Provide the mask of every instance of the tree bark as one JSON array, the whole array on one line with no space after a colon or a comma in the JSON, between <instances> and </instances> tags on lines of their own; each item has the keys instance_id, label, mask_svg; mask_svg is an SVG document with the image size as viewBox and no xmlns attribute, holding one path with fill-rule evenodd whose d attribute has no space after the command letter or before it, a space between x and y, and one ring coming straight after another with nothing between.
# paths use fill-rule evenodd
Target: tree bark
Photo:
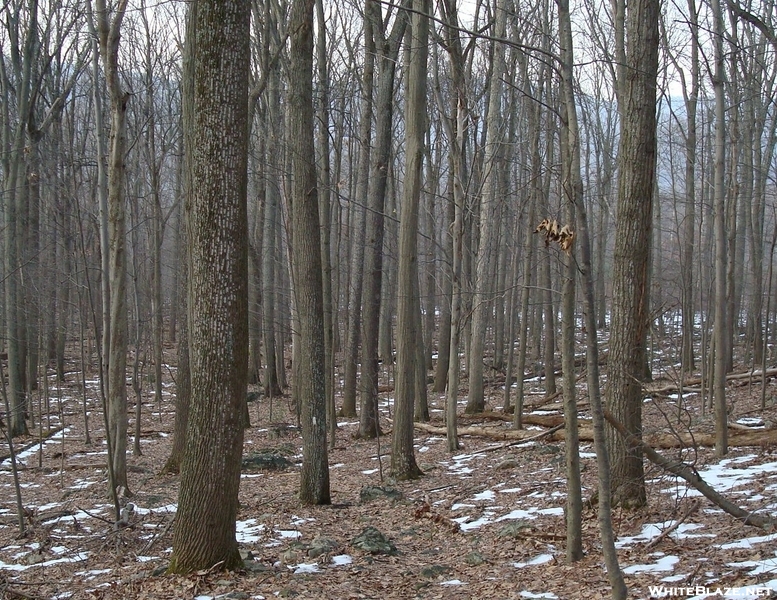
<instances>
[{"instance_id":1,"label":"tree bark","mask_svg":"<svg viewBox=\"0 0 777 600\"><path fill-rule=\"evenodd\" d=\"M363 292L363 283L365 244L365 224L366 214L365 207L361 204L368 195L370 174L374 75L376 48L373 27L373 18L370 13L370 0L366 0L364 19L364 67L362 73L362 91L359 130L360 150L357 168L356 201L352 208L352 225L351 230L355 236L351 244L350 283L348 287L346 340L345 344L344 363L343 401L340 414L345 417L356 417L357 375L359 363L359 348L361 328L361 307Z\"/></svg>"},{"instance_id":2,"label":"tree bark","mask_svg":"<svg viewBox=\"0 0 777 600\"><path fill-rule=\"evenodd\" d=\"M484 411L484 394L483 375L486 330L489 314L493 312L489 290L492 286L491 268L496 241L498 207L501 203L499 192L500 167L498 163L502 160L505 128L502 117L502 80L506 72L505 59L505 44L495 41L493 51L493 59L490 85L486 143L483 169L485 173L479 215L480 239L477 254L472 313L472 333L471 344L467 357L469 369L469 395L465 411L470 414ZM495 8L495 38L504 40L506 33L507 12L504 0L497 0Z\"/></svg>"},{"instance_id":3,"label":"tree bark","mask_svg":"<svg viewBox=\"0 0 777 600\"><path fill-rule=\"evenodd\" d=\"M426 123L426 87L429 29L428 20L429 0L412 0L411 26L407 34L408 78L406 88L406 171L402 197L402 207L399 237L399 261L397 287L398 292L397 309L397 356L395 402L395 419L392 438L391 471L397 479L412 479L422 475L415 459L413 441L414 398L416 381L415 369L424 367L417 364L418 356L417 348L418 340L415 329L419 321L420 305L417 293L419 272L418 265L418 229Z\"/></svg>"},{"instance_id":4,"label":"tree bark","mask_svg":"<svg viewBox=\"0 0 777 600\"><path fill-rule=\"evenodd\" d=\"M169 573L184 573L216 567L234 569L242 564L235 537L243 437L243 413L246 397L248 358L247 252L247 184L249 44L250 7L247 1L198 0L191 8L196 11L194 31L193 129L186 134L192 136L192 193L187 206L189 273L189 310L192 393L187 440Z\"/></svg>"},{"instance_id":5,"label":"tree bark","mask_svg":"<svg viewBox=\"0 0 777 600\"><path fill-rule=\"evenodd\" d=\"M730 327L727 310L727 257L725 181L724 171L725 165L725 106L723 38L724 34L723 15L720 0L712 0L714 53L714 72L712 80L715 100L714 185L715 268L714 352L714 366L712 388L717 439L715 449L718 456L725 455L728 450L725 387L727 364L727 345L730 341Z\"/></svg>"},{"instance_id":6,"label":"tree bark","mask_svg":"<svg viewBox=\"0 0 777 600\"><path fill-rule=\"evenodd\" d=\"M627 21L629 46L621 86L621 136L619 154L619 189L613 265L612 304L612 322L608 371L607 406L633 435L640 436L642 424L642 406L641 381L644 371L647 333L649 322L647 310L649 292L648 278L656 157L656 83L658 59L658 24L659 8L657 0L639 0L628 5ZM646 501L642 458L638 451L629 448L611 430L608 445L611 459L613 502L626 507L643 506Z\"/></svg>"},{"instance_id":7,"label":"tree bark","mask_svg":"<svg viewBox=\"0 0 777 600\"><path fill-rule=\"evenodd\" d=\"M293 0L289 24L291 34L289 83L290 149L293 176L292 189L293 273L300 342L295 370L295 384L301 405L300 419L303 441L303 461L301 474L300 499L304 504L330 504L330 497L327 442L323 310L323 289L319 213L314 143L313 70L313 16L314 0Z\"/></svg>"},{"instance_id":8,"label":"tree bark","mask_svg":"<svg viewBox=\"0 0 777 600\"><path fill-rule=\"evenodd\" d=\"M106 392L110 433L109 458L113 463L111 487L115 490L122 490L124 494L129 495L126 458L128 420L127 416L126 359L128 348L128 332L126 286L126 239L125 183L126 113L130 94L122 89L119 73L118 56L121 28L127 5L127 0L120 0L114 9L112 18L104 0L96 0L96 28L109 98L111 119L107 175L107 245L101 248L108 258L107 271L101 275L107 279L108 297L103 297L103 305L108 307L107 336L104 331L103 357L107 365L104 375L107 379Z\"/></svg>"},{"instance_id":9,"label":"tree bark","mask_svg":"<svg viewBox=\"0 0 777 600\"><path fill-rule=\"evenodd\" d=\"M589 400L593 423L593 435L597 458L599 498L598 519L602 549L613 600L626 600L627 588L617 559L612 522L610 468L604 428L604 415L600 396L598 342L591 257L591 248L580 163L580 138L574 87L574 68L572 27L568 0L560 0L559 5L559 23L562 53L562 82L564 105L562 123L566 124L568 147L569 170L564 172L569 176L566 188L568 202L572 205L579 250L574 252L579 259L583 283L583 299L584 327L587 335L586 362ZM580 522L568 516L582 508L576 504L581 501L579 465L579 434L576 427L570 428L565 426L568 478L571 491L567 510L568 529L580 527ZM567 388L574 388L574 382L567 372L574 368L574 357L564 356L565 419L577 419L576 406L569 402ZM582 548L577 546L578 542L568 533L568 545L567 556L570 561L582 558ZM578 267L576 259L568 264L569 276L573 276ZM570 448L573 442L578 446L570 458Z\"/></svg>"},{"instance_id":10,"label":"tree bark","mask_svg":"<svg viewBox=\"0 0 777 600\"><path fill-rule=\"evenodd\" d=\"M362 330L361 375L359 388L360 394L360 417L359 438L373 438L380 434L380 428L377 420L378 384L379 371L378 348L383 276L384 219L387 184L390 164L393 120L395 71L398 54L407 21L405 10L398 13L390 38L386 39L383 29L380 5L374 0L368 0L366 16L372 18L372 31L376 38L378 65L377 89L374 105L376 116L374 148L372 150L365 232Z\"/></svg>"}]
</instances>

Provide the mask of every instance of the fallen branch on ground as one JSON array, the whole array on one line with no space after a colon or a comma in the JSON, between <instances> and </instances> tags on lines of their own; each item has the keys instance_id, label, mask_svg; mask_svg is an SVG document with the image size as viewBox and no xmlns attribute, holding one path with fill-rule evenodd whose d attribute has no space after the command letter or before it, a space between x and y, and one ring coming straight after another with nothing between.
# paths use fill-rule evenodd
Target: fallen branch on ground
<instances>
[{"instance_id":1,"label":"fallen branch on ground","mask_svg":"<svg viewBox=\"0 0 777 600\"><path fill-rule=\"evenodd\" d=\"M609 411L605 410L604 415L606 420L624 439L630 447L641 450L650 461L667 471L683 479L717 506L729 514L740 520L745 524L768 530L772 530L777 522L773 518L749 512L736 505L714 489L704 481L692 467L683 462L670 459L658 453L649 445L629 432Z\"/></svg>"}]
</instances>

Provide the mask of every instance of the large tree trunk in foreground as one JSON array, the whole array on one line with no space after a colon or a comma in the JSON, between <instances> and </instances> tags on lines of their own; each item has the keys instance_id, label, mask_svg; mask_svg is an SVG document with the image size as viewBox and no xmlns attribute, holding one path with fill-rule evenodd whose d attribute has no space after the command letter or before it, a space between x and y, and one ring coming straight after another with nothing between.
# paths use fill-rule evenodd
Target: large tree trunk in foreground
<instances>
[{"instance_id":1,"label":"large tree trunk in foreground","mask_svg":"<svg viewBox=\"0 0 777 600\"><path fill-rule=\"evenodd\" d=\"M250 17L248 1L199 0L192 6L195 11L194 40L193 131L185 132L197 141L191 158L193 183L187 207L189 253L189 324L192 392L186 451L182 467L179 501L169 573L186 573L219 565L230 570L242 564L237 546L235 524L237 515L248 367L247 173L249 29Z\"/></svg>"},{"instance_id":2,"label":"large tree trunk in foreground","mask_svg":"<svg viewBox=\"0 0 777 600\"><path fill-rule=\"evenodd\" d=\"M612 322L608 371L607 406L633 435L641 436L642 418L642 380L645 370L645 347L649 322L648 307L649 293L648 280L656 156L656 78L658 62L658 27L659 5L658 0L638 0L628 5L628 55L622 83L621 113L622 119L619 158L619 190L613 267L612 308ZM645 505L646 497L642 457L638 449L630 448L613 431L609 429L608 446L611 460L613 503L632 507Z\"/></svg>"}]
</instances>

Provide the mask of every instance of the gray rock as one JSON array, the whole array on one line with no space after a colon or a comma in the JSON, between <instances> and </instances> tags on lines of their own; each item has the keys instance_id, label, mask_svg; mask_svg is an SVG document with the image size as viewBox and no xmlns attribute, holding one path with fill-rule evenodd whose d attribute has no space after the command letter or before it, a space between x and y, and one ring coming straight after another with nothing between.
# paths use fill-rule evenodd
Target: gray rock
<instances>
[{"instance_id":1,"label":"gray rock","mask_svg":"<svg viewBox=\"0 0 777 600\"><path fill-rule=\"evenodd\" d=\"M307 553L309 558L317 558L322 555L330 553L337 549L339 546L338 542L334 539L323 536L318 536L311 542Z\"/></svg>"},{"instance_id":2,"label":"gray rock","mask_svg":"<svg viewBox=\"0 0 777 600\"><path fill-rule=\"evenodd\" d=\"M496 470L507 470L516 468L520 466L520 464L517 460L513 459L507 459L497 464L494 468Z\"/></svg>"},{"instance_id":3,"label":"gray rock","mask_svg":"<svg viewBox=\"0 0 777 600\"><path fill-rule=\"evenodd\" d=\"M279 452L271 451L250 454L242 459L242 470L262 470L283 471L294 465Z\"/></svg>"},{"instance_id":4,"label":"gray rock","mask_svg":"<svg viewBox=\"0 0 777 600\"><path fill-rule=\"evenodd\" d=\"M360 500L363 505L379 498L385 498L393 500L400 500L403 496L401 492L391 487L369 486L364 486L360 492Z\"/></svg>"},{"instance_id":5,"label":"gray rock","mask_svg":"<svg viewBox=\"0 0 777 600\"><path fill-rule=\"evenodd\" d=\"M481 553L477 551L473 551L468 554L465 558L465 562L469 565L474 566L478 566L486 562L485 557Z\"/></svg>"},{"instance_id":6,"label":"gray rock","mask_svg":"<svg viewBox=\"0 0 777 600\"><path fill-rule=\"evenodd\" d=\"M422 568L420 572L421 576L428 579L432 579L444 574L450 572L450 568L445 565L431 565Z\"/></svg>"},{"instance_id":7,"label":"gray rock","mask_svg":"<svg viewBox=\"0 0 777 600\"><path fill-rule=\"evenodd\" d=\"M394 555L398 553L395 545L375 527L367 526L360 534L353 538L351 542L353 546L371 554L379 554Z\"/></svg>"},{"instance_id":8,"label":"gray rock","mask_svg":"<svg viewBox=\"0 0 777 600\"><path fill-rule=\"evenodd\" d=\"M259 561L255 560L244 560L244 568L246 572L253 573L262 573L273 570L271 568Z\"/></svg>"},{"instance_id":9,"label":"gray rock","mask_svg":"<svg viewBox=\"0 0 777 600\"><path fill-rule=\"evenodd\" d=\"M514 521L504 526L499 530L497 535L500 537L516 537L521 534L525 530L533 528L531 525L524 521Z\"/></svg>"}]
</instances>

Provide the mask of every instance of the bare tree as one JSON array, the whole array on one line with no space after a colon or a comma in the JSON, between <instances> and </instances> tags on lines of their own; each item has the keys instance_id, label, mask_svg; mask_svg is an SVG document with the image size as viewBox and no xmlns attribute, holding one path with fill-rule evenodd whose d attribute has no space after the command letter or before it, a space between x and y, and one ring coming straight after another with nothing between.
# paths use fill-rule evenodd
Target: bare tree
<instances>
[{"instance_id":1,"label":"bare tree","mask_svg":"<svg viewBox=\"0 0 777 600\"><path fill-rule=\"evenodd\" d=\"M646 339L649 323L647 308L649 296L648 279L656 157L656 82L658 63L658 26L659 4L656 0L638 0L627 7L627 36L629 47L623 68L624 74L619 80L621 123L617 217L613 266L612 295L612 320L608 369L607 405L633 435L641 436L642 418L642 377L644 372ZM608 428L614 502L626 506L642 506L646 501L642 455L628 448L615 432Z\"/></svg>"},{"instance_id":2,"label":"bare tree","mask_svg":"<svg viewBox=\"0 0 777 600\"><path fill-rule=\"evenodd\" d=\"M498 164L502 157L505 129L502 117L503 91L503 78L506 72L505 57L505 44L501 42L494 42L491 72L485 150L483 161L484 177L479 216L479 241L474 282L471 344L468 355L469 393L466 412L471 413L482 412L484 408L484 392L483 379L485 339L488 316L492 311L489 293L491 282L491 268L495 251L498 208L501 202L498 191L500 175L500 168ZM497 40L505 39L506 32L507 12L504 0L497 0L495 7L495 26L494 35Z\"/></svg>"},{"instance_id":3,"label":"bare tree","mask_svg":"<svg viewBox=\"0 0 777 600\"><path fill-rule=\"evenodd\" d=\"M122 88L119 70L119 50L120 32L127 6L127 0L119 0L115 7L107 7L105 0L95 0L94 26L99 42L99 47L110 104L111 123L107 175L107 245L101 245L104 266L107 253L107 271L102 274L109 284L102 289L109 294L103 297L104 314L107 305L107 321L103 325L103 351L105 385L108 410L109 442L109 458L113 463L111 488L129 494L127 475L126 453L128 420L127 415L126 366L128 347L128 332L126 286L126 239L125 182L126 114L130 93Z\"/></svg>"},{"instance_id":4,"label":"bare tree","mask_svg":"<svg viewBox=\"0 0 777 600\"><path fill-rule=\"evenodd\" d=\"M720 0L712 0L711 4L713 21L714 61L714 73L712 79L715 101L714 184L715 273L714 350L714 367L712 388L715 411L716 444L715 449L718 456L726 454L728 450L727 418L725 393L728 347L731 335L726 303L727 291L727 278L726 273L728 265L727 252L726 221L725 156L725 80L723 40L724 36L723 14Z\"/></svg>"},{"instance_id":5,"label":"bare tree","mask_svg":"<svg viewBox=\"0 0 777 600\"><path fill-rule=\"evenodd\" d=\"M379 363L378 356L378 347L383 278L384 217L391 150L394 102L394 84L397 58L407 22L406 10L400 10L388 37L384 34L382 16L379 3L372 0L367 0L367 14L372 20L372 30L375 37L378 63L377 87L374 105L376 116L374 147L371 152L370 178L365 233L362 332L362 352L360 388L360 418L359 437L370 438L379 435L380 431L377 415Z\"/></svg>"},{"instance_id":6,"label":"bare tree","mask_svg":"<svg viewBox=\"0 0 777 600\"><path fill-rule=\"evenodd\" d=\"M231 570L242 564L235 535L243 437L242 418L246 395L248 362L247 299L247 182L249 46L250 7L248 1L199 0L192 5L194 24L188 34L194 36L194 64L192 129L184 133L197 142L191 144L192 192L187 205L189 264L189 298L192 392L186 451L182 467L180 492L169 573L185 573L218 565Z\"/></svg>"},{"instance_id":7,"label":"bare tree","mask_svg":"<svg viewBox=\"0 0 777 600\"><path fill-rule=\"evenodd\" d=\"M419 322L420 302L418 295L418 230L426 122L426 90L429 26L429 4L427 0L413 0L411 22L406 38L408 65L405 114L406 124L406 171L402 197L402 210L400 223L397 319L397 355L395 405L395 416L392 440L391 471L399 479L410 479L418 477L421 473L415 459L413 443L413 425L416 376L415 369L425 367L419 363L416 344L420 342L415 330Z\"/></svg>"},{"instance_id":8,"label":"bare tree","mask_svg":"<svg viewBox=\"0 0 777 600\"><path fill-rule=\"evenodd\" d=\"M289 24L291 44L289 59L289 106L291 126L290 149L293 171L292 197L293 261L294 290L298 315L300 345L297 356L299 362L295 368L295 384L301 404L300 418L303 440L303 460L300 489L300 500L307 504L329 504L330 498L327 444L323 308L323 292L317 176L314 160L313 51L313 16L314 0L293 0Z\"/></svg>"}]
</instances>

